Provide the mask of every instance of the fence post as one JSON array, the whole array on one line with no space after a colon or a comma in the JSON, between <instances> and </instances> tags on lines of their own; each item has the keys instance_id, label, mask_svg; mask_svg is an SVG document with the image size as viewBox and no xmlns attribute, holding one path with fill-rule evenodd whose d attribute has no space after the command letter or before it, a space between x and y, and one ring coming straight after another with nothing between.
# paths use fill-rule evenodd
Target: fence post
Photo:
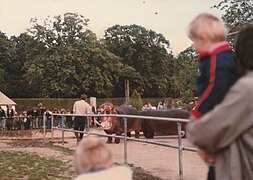
<instances>
[{"instance_id":1,"label":"fence post","mask_svg":"<svg viewBox=\"0 0 253 180\"><path fill-rule=\"evenodd\" d=\"M61 127L62 125L61 129L62 127L62 145L64 145L64 116L62 115L61 114L62 118L62 122Z\"/></svg>"},{"instance_id":2,"label":"fence post","mask_svg":"<svg viewBox=\"0 0 253 180\"><path fill-rule=\"evenodd\" d=\"M179 175L181 180L183 176L182 158L182 139L181 128L181 124L182 126L181 122L177 122L178 130L178 148L179 164Z\"/></svg>"},{"instance_id":3,"label":"fence post","mask_svg":"<svg viewBox=\"0 0 253 180\"><path fill-rule=\"evenodd\" d=\"M44 113L43 116L43 133L44 141L45 143L46 133L46 122L45 124L46 117Z\"/></svg>"},{"instance_id":4,"label":"fence post","mask_svg":"<svg viewBox=\"0 0 253 180\"><path fill-rule=\"evenodd\" d=\"M87 136L89 136L90 128L90 121L91 123L90 119L91 117L90 116L86 116L86 120L85 124L86 122L86 127L85 131L87 132Z\"/></svg>"},{"instance_id":5,"label":"fence post","mask_svg":"<svg viewBox=\"0 0 253 180\"><path fill-rule=\"evenodd\" d=\"M52 137L51 141L53 142L54 136L54 131L53 126L54 122L53 124L54 120L54 116L52 114L51 119L51 129Z\"/></svg>"},{"instance_id":6,"label":"fence post","mask_svg":"<svg viewBox=\"0 0 253 180\"><path fill-rule=\"evenodd\" d=\"M126 140L127 136L127 118L126 117L122 118L124 119L124 163L127 164L127 138Z\"/></svg>"}]
</instances>

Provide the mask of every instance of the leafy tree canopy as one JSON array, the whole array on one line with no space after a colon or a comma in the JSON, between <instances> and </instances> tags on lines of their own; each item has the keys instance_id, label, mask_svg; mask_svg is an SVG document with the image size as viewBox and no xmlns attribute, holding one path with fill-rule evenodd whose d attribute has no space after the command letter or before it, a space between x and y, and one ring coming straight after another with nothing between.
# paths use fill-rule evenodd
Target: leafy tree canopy
<instances>
[{"instance_id":1,"label":"leafy tree canopy","mask_svg":"<svg viewBox=\"0 0 253 180\"><path fill-rule=\"evenodd\" d=\"M224 12L222 16L222 18L229 29L229 32L233 34L231 35L228 39L233 46L234 38L235 38L234 33L235 32L239 31L244 25L253 23L253 1L247 0L222 0L221 2L214 6L214 8L216 8Z\"/></svg>"},{"instance_id":2,"label":"leafy tree canopy","mask_svg":"<svg viewBox=\"0 0 253 180\"><path fill-rule=\"evenodd\" d=\"M142 78L139 82L140 82L139 86L142 86L142 81L144 90L143 95L149 97L147 96L157 97L166 96L168 90L167 87L168 80L170 77L170 63L172 60L172 56L170 50L169 52L170 45L169 41L165 39L163 35L147 29L143 27L136 25L128 25L126 26L116 25L106 29L104 37L104 42L107 48L112 52L118 56L121 57L122 63L131 67L139 73Z\"/></svg>"},{"instance_id":3,"label":"leafy tree canopy","mask_svg":"<svg viewBox=\"0 0 253 180\"><path fill-rule=\"evenodd\" d=\"M92 95L103 96L111 96L113 87L117 77L117 73L122 65L121 64L118 57L108 51L103 45L98 42L95 34L91 31L87 29L87 24L89 20L80 15L73 13L67 13L62 16L56 16L52 19L48 18L43 21L43 25L40 24L36 18L31 20L32 25L28 32L37 43L37 48L38 52L31 61L26 62L26 72L24 76L32 89L38 96L61 97L71 97L83 92L92 93Z\"/></svg>"}]
</instances>

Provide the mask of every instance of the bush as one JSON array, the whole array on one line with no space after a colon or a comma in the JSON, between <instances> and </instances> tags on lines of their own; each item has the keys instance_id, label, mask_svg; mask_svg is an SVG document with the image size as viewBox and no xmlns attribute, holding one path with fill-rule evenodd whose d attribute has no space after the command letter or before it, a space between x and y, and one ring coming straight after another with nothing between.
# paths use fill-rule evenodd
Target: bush
<instances>
[{"instance_id":1,"label":"bush","mask_svg":"<svg viewBox=\"0 0 253 180\"><path fill-rule=\"evenodd\" d=\"M134 90L130 99L130 105L131 105L137 109L138 110L140 110L143 105L143 104L140 94L136 91L138 90Z\"/></svg>"}]
</instances>

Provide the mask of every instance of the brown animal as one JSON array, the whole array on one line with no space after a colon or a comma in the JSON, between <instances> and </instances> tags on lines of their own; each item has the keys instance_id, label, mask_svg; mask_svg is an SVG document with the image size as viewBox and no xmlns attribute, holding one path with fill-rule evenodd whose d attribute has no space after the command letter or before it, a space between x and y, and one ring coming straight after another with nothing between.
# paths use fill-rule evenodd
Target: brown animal
<instances>
[{"instance_id":1,"label":"brown animal","mask_svg":"<svg viewBox=\"0 0 253 180\"><path fill-rule=\"evenodd\" d=\"M155 120L143 119L142 124L142 130L145 137L146 138L153 138L155 133L157 134L176 135L178 134L177 126L177 122L168 121L160 120ZM180 109L169 109L167 110L153 110L139 111L138 114L142 116L147 116L162 117L175 118L188 119L190 115L190 114L188 111ZM186 132L186 123L183 123L182 126L182 131Z\"/></svg>"},{"instance_id":2,"label":"brown animal","mask_svg":"<svg viewBox=\"0 0 253 180\"><path fill-rule=\"evenodd\" d=\"M115 117L102 117L102 126L107 134L112 134L121 135L124 131L124 122L123 118ZM122 105L118 107L113 107L112 105L108 104L104 104L102 108L103 108L104 115L105 114L121 114L134 115L138 115L138 113L136 109L135 108L124 105ZM137 118L128 118L127 121L127 132L128 136L131 136L131 131L135 131L135 138L139 138L139 134L141 129L141 124L142 120ZM119 143L120 142L120 138L115 138L115 143ZM108 143L112 143L112 137L108 137Z\"/></svg>"}]
</instances>

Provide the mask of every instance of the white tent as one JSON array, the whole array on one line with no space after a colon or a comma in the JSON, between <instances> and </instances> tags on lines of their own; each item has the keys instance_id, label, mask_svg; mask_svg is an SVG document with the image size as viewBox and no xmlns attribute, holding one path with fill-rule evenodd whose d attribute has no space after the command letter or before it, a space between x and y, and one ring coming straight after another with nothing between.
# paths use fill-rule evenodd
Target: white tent
<instances>
[{"instance_id":1,"label":"white tent","mask_svg":"<svg viewBox=\"0 0 253 180\"><path fill-rule=\"evenodd\" d=\"M6 110L6 106L8 105L12 105L14 110L15 110L15 106L17 105L14 101L9 98L3 93L0 91L0 106L5 110Z\"/></svg>"}]
</instances>

